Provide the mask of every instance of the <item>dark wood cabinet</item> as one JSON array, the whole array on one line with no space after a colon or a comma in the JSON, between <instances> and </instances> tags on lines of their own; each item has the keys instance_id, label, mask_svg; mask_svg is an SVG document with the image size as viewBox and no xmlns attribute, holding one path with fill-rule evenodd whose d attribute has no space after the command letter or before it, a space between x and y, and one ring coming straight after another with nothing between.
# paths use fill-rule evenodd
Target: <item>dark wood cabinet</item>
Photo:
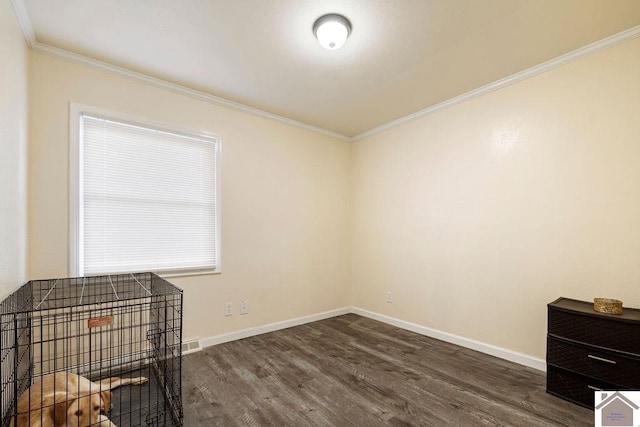
<instances>
[{"instance_id":1,"label":"dark wood cabinet","mask_svg":"<svg viewBox=\"0 0 640 427\"><path fill-rule=\"evenodd\" d=\"M640 310L625 308L622 315L603 314L594 311L592 303L563 298L548 304L547 365L547 392L590 409L594 408L594 391L599 390L640 390Z\"/></svg>"}]
</instances>

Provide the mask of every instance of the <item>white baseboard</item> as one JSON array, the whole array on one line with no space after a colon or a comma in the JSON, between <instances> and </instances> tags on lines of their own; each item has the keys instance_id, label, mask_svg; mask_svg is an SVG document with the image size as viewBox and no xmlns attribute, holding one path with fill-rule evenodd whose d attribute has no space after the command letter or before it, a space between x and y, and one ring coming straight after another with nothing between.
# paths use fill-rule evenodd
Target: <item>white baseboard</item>
<instances>
[{"instance_id":1,"label":"white baseboard","mask_svg":"<svg viewBox=\"0 0 640 427\"><path fill-rule=\"evenodd\" d=\"M474 350L493 356L513 362L542 371L546 371L546 364L545 360L536 358L506 349L481 342L445 332L408 322L355 307L351 307L351 312L359 315L423 335Z\"/></svg>"},{"instance_id":2,"label":"white baseboard","mask_svg":"<svg viewBox=\"0 0 640 427\"><path fill-rule=\"evenodd\" d=\"M297 326L342 315L352 313L423 335L484 353L542 371L546 371L546 361L506 349L427 327L355 307L343 308L303 317L269 324L201 339L200 343L202 348L250 337L283 329Z\"/></svg>"},{"instance_id":3,"label":"white baseboard","mask_svg":"<svg viewBox=\"0 0 640 427\"><path fill-rule=\"evenodd\" d=\"M351 307L347 307L339 309L325 312L299 318L278 322L242 330L205 338L200 340L202 347L207 347L232 341L246 338L283 329L297 326L342 315L351 313Z\"/></svg>"}]
</instances>

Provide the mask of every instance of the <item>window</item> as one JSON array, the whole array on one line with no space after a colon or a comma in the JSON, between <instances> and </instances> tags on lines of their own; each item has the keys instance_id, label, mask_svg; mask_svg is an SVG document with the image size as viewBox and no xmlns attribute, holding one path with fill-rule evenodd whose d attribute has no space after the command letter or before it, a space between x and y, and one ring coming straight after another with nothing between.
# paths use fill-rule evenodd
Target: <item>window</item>
<instances>
[{"instance_id":1,"label":"window","mask_svg":"<svg viewBox=\"0 0 640 427\"><path fill-rule=\"evenodd\" d=\"M72 104L71 120L72 138L72 178L71 271L78 276L139 271L170 272L213 272L219 270L219 223L218 212L220 144L216 136L164 128L145 121L124 119L121 115L101 112L93 108Z\"/></svg>"}]
</instances>

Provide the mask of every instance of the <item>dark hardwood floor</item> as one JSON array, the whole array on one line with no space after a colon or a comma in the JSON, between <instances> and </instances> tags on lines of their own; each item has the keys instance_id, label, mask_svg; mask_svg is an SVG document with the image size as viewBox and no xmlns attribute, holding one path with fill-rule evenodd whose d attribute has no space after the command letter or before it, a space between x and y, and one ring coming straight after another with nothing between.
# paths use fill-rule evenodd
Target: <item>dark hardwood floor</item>
<instances>
[{"instance_id":1,"label":"dark hardwood floor","mask_svg":"<svg viewBox=\"0 0 640 427\"><path fill-rule=\"evenodd\" d=\"M593 424L593 412L545 393L545 376L542 372L355 315L350 314L216 346L185 356L183 360L183 397L186 426L367 426L390 425L434 426L588 426Z\"/></svg>"}]
</instances>

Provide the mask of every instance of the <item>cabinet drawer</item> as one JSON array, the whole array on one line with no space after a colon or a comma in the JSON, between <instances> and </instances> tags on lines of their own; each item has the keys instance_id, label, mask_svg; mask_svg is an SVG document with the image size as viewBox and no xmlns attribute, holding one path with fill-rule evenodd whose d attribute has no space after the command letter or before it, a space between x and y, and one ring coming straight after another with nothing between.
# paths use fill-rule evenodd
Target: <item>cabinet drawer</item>
<instances>
[{"instance_id":1,"label":"cabinet drawer","mask_svg":"<svg viewBox=\"0 0 640 427\"><path fill-rule=\"evenodd\" d=\"M548 365L547 368L547 392L593 410L594 409L595 391L600 390L616 390L616 388L604 382L590 379L590 378Z\"/></svg>"},{"instance_id":2,"label":"cabinet drawer","mask_svg":"<svg viewBox=\"0 0 640 427\"><path fill-rule=\"evenodd\" d=\"M566 342L553 337L548 337L547 344L547 363L593 378L598 378L621 387L632 389L640 389L640 359L631 358L615 353Z\"/></svg>"},{"instance_id":3,"label":"cabinet drawer","mask_svg":"<svg viewBox=\"0 0 640 427\"><path fill-rule=\"evenodd\" d=\"M574 312L569 312L550 308L548 312L548 332L553 335L586 344L624 352L634 355L640 355L640 324L636 323L617 321L607 317L597 317Z\"/></svg>"}]
</instances>

